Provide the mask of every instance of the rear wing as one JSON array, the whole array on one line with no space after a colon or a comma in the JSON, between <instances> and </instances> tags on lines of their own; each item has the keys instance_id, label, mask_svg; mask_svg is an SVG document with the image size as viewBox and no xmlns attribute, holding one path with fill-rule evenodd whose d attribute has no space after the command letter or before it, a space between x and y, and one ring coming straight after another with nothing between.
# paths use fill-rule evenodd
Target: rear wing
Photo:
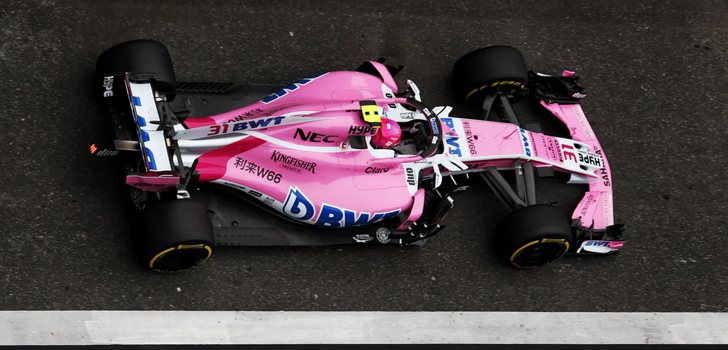
<instances>
[{"instance_id":1,"label":"rear wing","mask_svg":"<svg viewBox=\"0 0 728 350\"><path fill-rule=\"evenodd\" d=\"M151 84L147 82L143 83L131 82L125 74L124 81L134 122L137 127L138 140L143 159L147 172L158 172L173 171L173 166L163 130L158 130L160 125L161 120L154 93Z\"/></svg>"}]
</instances>

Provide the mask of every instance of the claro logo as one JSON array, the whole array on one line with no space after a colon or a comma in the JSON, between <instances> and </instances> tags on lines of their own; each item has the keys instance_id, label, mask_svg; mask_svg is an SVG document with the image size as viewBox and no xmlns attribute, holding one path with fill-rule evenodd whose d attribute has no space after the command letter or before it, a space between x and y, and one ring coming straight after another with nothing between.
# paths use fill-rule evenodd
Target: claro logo
<instances>
[{"instance_id":1,"label":"claro logo","mask_svg":"<svg viewBox=\"0 0 728 350\"><path fill-rule=\"evenodd\" d=\"M365 169L365 173L370 174L374 174L385 173L389 171L391 169L388 167L384 168L374 167L368 167Z\"/></svg>"}]
</instances>

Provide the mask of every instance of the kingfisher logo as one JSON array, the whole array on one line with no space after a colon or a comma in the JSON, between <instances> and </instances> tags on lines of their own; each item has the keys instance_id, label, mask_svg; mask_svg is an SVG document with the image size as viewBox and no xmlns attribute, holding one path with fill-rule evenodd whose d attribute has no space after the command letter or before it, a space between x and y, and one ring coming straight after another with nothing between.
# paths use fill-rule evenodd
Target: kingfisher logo
<instances>
[{"instance_id":1,"label":"kingfisher logo","mask_svg":"<svg viewBox=\"0 0 728 350\"><path fill-rule=\"evenodd\" d=\"M525 129L521 128L519 128L522 141L524 149L526 155L530 157L532 154L530 140Z\"/></svg>"},{"instance_id":2,"label":"kingfisher logo","mask_svg":"<svg viewBox=\"0 0 728 350\"><path fill-rule=\"evenodd\" d=\"M300 80L293 83L283 88L268 96L264 97L261 101L265 104L270 103L298 89L303 86L308 84L314 80L322 76L324 74L310 78Z\"/></svg>"},{"instance_id":3,"label":"kingfisher logo","mask_svg":"<svg viewBox=\"0 0 728 350\"><path fill-rule=\"evenodd\" d=\"M400 210L396 210L383 213L377 213L357 212L353 210L346 209L324 203L318 212L318 217L314 204L296 187L291 187L283 206L283 212L291 217L301 221L313 222L316 226L333 228L363 226L375 223L395 216L399 214Z\"/></svg>"}]
</instances>

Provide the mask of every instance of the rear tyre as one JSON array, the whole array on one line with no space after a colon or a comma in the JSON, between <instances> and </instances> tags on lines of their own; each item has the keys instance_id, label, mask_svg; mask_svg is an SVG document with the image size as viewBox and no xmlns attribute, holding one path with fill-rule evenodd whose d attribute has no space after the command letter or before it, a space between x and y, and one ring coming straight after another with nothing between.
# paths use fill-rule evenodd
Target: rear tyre
<instances>
[{"instance_id":1,"label":"rear tyre","mask_svg":"<svg viewBox=\"0 0 728 350\"><path fill-rule=\"evenodd\" d=\"M174 92L176 81L174 70L169 52L165 45L157 41L151 40L133 40L116 45L108 49L101 54L97 60L96 67L97 76L101 78L106 74L121 74L128 73L145 74L150 74L154 76L154 80L153 84L156 90L164 93L171 94Z\"/></svg>"},{"instance_id":2,"label":"rear tyre","mask_svg":"<svg viewBox=\"0 0 728 350\"><path fill-rule=\"evenodd\" d=\"M528 76L526 63L520 51L512 47L506 46L492 46L476 50L466 54L456 61L453 68L453 87L457 96L464 99L468 103L477 107L481 106L486 95L502 92L512 96L519 96L524 93Z\"/></svg>"},{"instance_id":3,"label":"rear tyre","mask_svg":"<svg viewBox=\"0 0 728 350\"><path fill-rule=\"evenodd\" d=\"M141 217L143 233L135 240L138 254L143 264L149 269L160 272L170 272L184 270L200 264L212 256L214 241L211 222L205 208L200 204L191 200L171 200L157 205L146 210Z\"/></svg>"},{"instance_id":4,"label":"rear tyre","mask_svg":"<svg viewBox=\"0 0 728 350\"><path fill-rule=\"evenodd\" d=\"M496 250L499 257L505 263L518 268L528 268L540 266L553 261L563 256L573 243L573 235L566 214L559 208L549 205L534 205L516 210L498 224L496 231Z\"/></svg>"}]
</instances>

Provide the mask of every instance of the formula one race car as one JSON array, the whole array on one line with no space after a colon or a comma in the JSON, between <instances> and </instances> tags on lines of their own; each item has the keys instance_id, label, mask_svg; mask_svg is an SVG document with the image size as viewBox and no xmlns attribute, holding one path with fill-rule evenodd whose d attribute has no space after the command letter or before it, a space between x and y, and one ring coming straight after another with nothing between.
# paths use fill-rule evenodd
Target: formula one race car
<instances>
[{"instance_id":1,"label":"formula one race car","mask_svg":"<svg viewBox=\"0 0 728 350\"><path fill-rule=\"evenodd\" d=\"M123 166L125 182L134 216L135 245L144 264L155 271L175 271L195 266L210 257L214 246L257 245L324 245L354 243L418 245L440 232L455 195L481 178L512 211L497 227L495 243L500 259L516 267L534 267L556 260L565 254L610 254L623 247L622 226L613 224L612 175L604 153L578 102L585 94L572 71L555 77L528 71L521 52L506 46L493 46L470 52L454 63L453 86L466 101L482 109L481 119L467 119L451 116L451 107L428 107L420 101L419 88L410 80L402 90L392 78L403 68L384 64L382 60L364 62L356 71L335 71L303 79L284 87L248 84L176 82L168 50L161 43L145 39L122 43L105 51L97 60L98 95L109 112L114 131L114 143L90 145L92 156L113 157ZM588 184L589 189L569 218L556 206L536 203L535 172L553 170L570 174L570 183ZM549 136L520 127L510 102L525 97L536 99L571 130L571 139ZM492 114L500 117L500 121L488 121Z\"/></svg>"}]
</instances>

